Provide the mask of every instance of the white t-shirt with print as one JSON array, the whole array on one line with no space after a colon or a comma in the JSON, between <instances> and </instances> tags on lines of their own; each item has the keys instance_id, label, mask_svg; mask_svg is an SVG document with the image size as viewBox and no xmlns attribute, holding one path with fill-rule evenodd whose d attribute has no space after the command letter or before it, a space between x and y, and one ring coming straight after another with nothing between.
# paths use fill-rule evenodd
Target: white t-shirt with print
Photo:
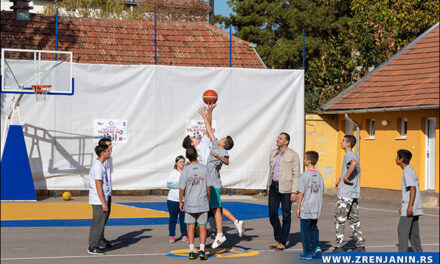
<instances>
[{"instance_id":1,"label":"white t-shirt with print","mask_svg":"<svg viewBox=\"0 0 440 264\"><path fill-rule=\"evenodd\" d=\"M181 173L175 169L174 170L170 172L167 182L170 182L174 184L177 184L177 188L179 183ZM179 189L170 189L168 195L167 199L171 201L179 202Z\"/></svg>"},{"instance_id":2,"label":"white t-shirt with print","mask_svg":"<svg viewBox=\"0 0 440 264\"><path fill-rule=\"evenodd\" d=\"M211 142L208 136L205 133L201 139L199 144L197 145L196 150L198 155L197 160L200 163L204 165L207 165L208 159L210 152L211 146Z\"/></svg>"},{"instance_id":3,"label":"white t-shirt with print","mask_svg":"<svg viewBox=\"0 0 440 264\"><path fill-rule=\"evenodd\" d=\"M92 166L89 173L89 181L90 185L89 196L89 204L96 205L101 205L101 202L98 195L95 182L97 180L101 180L103 183L103 191L105 202L108 203L108 199L110 195L109 195L111 191L111 183L107 174L107 171L105 167L105 164L102 163L97 159L93 161Z\"/></svg>"}]
</instances>

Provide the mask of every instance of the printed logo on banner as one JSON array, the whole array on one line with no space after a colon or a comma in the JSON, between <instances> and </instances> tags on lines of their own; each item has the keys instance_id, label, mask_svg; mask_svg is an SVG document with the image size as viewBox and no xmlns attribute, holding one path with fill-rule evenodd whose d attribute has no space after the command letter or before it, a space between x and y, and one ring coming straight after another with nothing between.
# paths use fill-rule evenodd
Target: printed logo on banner
<instances>
[{"instance_id":1,"label":"printed logo on banner","mask_svg":"<svg viewBox=\"0 0 440 264\"><path fill-rule=\"evenodd\" d=\"M97 143L101 138L106 137L111 138L112 143L127 143L127 120L117 119L94 119L94 142Z\"/></svg>"},{"instance_id":2,"label":"printed logo on banner","mask_svg":"<svg viewBox=\"0 0 440 264\"><path fill-rule=\"evenodd\" d=\"M190 135L191 137L195 137L199 139L206 133L206 128L203 120L187 120L186 123L186 127L185 136ZM215 133L216 121L214 120L212 120L212 128L214 133Z\"/></svg>"}]
</instances>

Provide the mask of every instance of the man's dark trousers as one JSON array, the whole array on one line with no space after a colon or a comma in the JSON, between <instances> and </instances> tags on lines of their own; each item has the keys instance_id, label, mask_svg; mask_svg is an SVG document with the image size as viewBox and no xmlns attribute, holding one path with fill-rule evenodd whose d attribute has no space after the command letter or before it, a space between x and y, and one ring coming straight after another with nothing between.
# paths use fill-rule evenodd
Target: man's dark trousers
<instances>
[{"instance_id":1,"label":"man's dark trousers","mask_svg":"<svg viewBox=\"0 0 440 264\"><path fill-rule=\"evenodd\" d=\"M291 223L291 193L283 194L279 192L279 182L272 181L269 190L269 214L270 222L274 230L274 239L281 244L286 245L289 234ZM281 225L278 214L278 210L281 203L282 211L282 225Z\"/></svg>"}]
</instances>

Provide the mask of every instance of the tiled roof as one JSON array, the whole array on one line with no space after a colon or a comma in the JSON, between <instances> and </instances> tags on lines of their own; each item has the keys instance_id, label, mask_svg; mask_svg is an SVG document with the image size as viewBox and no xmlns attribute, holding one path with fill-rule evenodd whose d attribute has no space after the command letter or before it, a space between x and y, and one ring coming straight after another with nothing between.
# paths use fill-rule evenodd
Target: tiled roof
<instances>
[{"instance_id":1,"label":"tiled roof","mask_svg":"<svg viewBox=\"0 0 440 264\"><path fill-rule=\"evenodd\" d=\"M332 111L363 110L383 108L396 108L423 107L438 108L440 91L439 84L439 25L438 23L412 42L398 53L378 67L372 72L354 84L322 107L326 111Z\"/></svg>"},{"instance_id":2,"label":"tiled roof","mask_svg":"<svg viewBox=\"0 0 440 264\"><path fill-rule=\"evenodd\" d=\"M72 51L74 55L74 62L83 63L108 64L155 64L154 45L154 23L150 21L133 21L83 18L59 17L58 22L58 51ZM163 65L213 67L229 67L229 34L205 22L157 22L157 56L158 64ZM55 50L55 18L31 13L31 21L17 21L13 12L3 12L1 14L1 48ZM254 49L249 47L249 43L233 36L232 41L232 67L251 68L265 68L264 64Z\"/></svg>"},{"instance_id":3,"label":"tiled roof","mask_svg":"<svg viewBox=\"0 0 440 264\"><path fill-rule=\"evenodd\" d=\"M170 6L175 7L184 8L189 5L199 5L204 7L208 9L209 8L209 4L204 0L160 0L155 2L160 3L165 6ZM146 2L148 3L153 1L150 0L137 0L139 3ZM126 0L128 1L130 0Z\"/></svg>"}]
</instances>

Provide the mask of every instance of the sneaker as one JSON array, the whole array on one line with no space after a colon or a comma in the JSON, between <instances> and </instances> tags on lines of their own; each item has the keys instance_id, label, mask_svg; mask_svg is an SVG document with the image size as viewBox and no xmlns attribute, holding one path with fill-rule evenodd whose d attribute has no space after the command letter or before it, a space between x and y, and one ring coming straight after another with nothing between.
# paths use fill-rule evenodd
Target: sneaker
<instances>
[{"instance_id":1,"label":"sneaker","mask_svg":"<svg viewBox=\"0 0 440 264\"><path fill-rule=\"evenodd\" d=\"M304 253L300 253L302 254L299 254L300 259L307 260L312 260L312 255Z\"/></svg>"},{"instance_id":2,"label":"sneaker","mask_svg":"<svg viewBox=\"0 0 440 264\"><path fill-rule=\"evenodd\" d=\"M238 231L240 239L243 236L244 232L244 222L240 220L239 220L237 224L235 224L236 227Z\"/></svg>"},{"instance_id":3,"label":"sneaker","mask_svg":"<svg viewBox=\"0 0 440 264\"><path fill-rule=\"evenodd\" d=\"M175 243L176 241L175 237L174 236L170 236L169 241L170 245L171 243Z\"/></svg>"},{"instance_id":4,"label":"sneaker","mask_svg":"<svg viewBox=\"0 0 440 264\"><path fill-rule=\"evenodd\" d=\"M188 258L189 259L193 260L197 258L197 256L195 252L190 252Z\"/></svg>"},{"instance_id":5,"label":"sneaker","mask_svg":"<svg viewBox=\"0 0 440 264\"><path fill-rule=\"evenodd\" d=\"M103 237L103 241L105 242L106 246L106 248L112 248L113 246L110 241L109 241L104 238Z\"/></svg>"},{"instance_id":6,"label":"sneaker","mask_svg":"<svg viewBox=\"0 0 440 264\"><path fill-rule=\"evenodd\" d=\"M93 248L89 247L88 250L88 254L95 255L104 255L105 251L104 250L97 247Z\"/></svg>"},{"instance_id":7,"label":"sneaker","mask_svg":"<svg viewBox=\"0 0 440 264\"><path fill-rule=\"evenodd\" d=\"M224 235L220 236L217 235L212 245L213 250L214 249L218 247L223 243L226 241L226 237Z\"/></svg>"},{"instance_id":8,"label":"sneaker","mask_svg":"<svg viewBox=\"0 0 440 264\"><path fill-rule=\"evenodd\" d=\"M280 243L276 241L276 242L268 248L272 249L276 249L279 244Z\"/></svg>"},{"instance_id":9,"label":"sneaker","mask_svg":"<svg viewBox=\"0 0 440 264\"><path fill-rule=\"evenodd\" d=\"M345 252L345 250L343 248L339 247L335 247L333 251L334 252Z\"/></svg>"},{"instance_id":10,"label":"sneaker","mask_svg":"<svg viewBox=\"0 0 440 264\"><path fill-rule=\"evenodd\" d=\"M356 248L351 251L353 252L366 252L366 251L365 247L356 247Z\"/></svg>"},{"instance_id":11,"label":"sneaker","mask_svg":"<svg viewBox=\"0 0 440 264\"><path fill-rule=\"evenodd\" d=\"M207 260L208 258L206 254L205 255L205 251L201 251L203 250L199 251L199 256L201 260Z\"/></svg>"},{"instance_id":12,"label":"sneaker","mask_svg":"<svg viewBox=\"0 0 440 264\"><path fill-rule=\"evenodd\" d=\"M314 251L313 255L311 256L314 258L321 258L322 253L322 249L318 246L317 246Z\"/></svg>"},{"instance_id":13,"label":"sneaker","mask_svg":"<svg viewBox=\"0 0 440 264\"><path fill-rule=\"evenodd\" d=\"M187 243L189 242L189 240L187 236L183 236L182 241L182 242Z\"/></svg>"},{"instance_id":14,"label":"sneaker","mask_svg":"<svg viewBox=\"0 0 440 264\"><path fill-rule=\"evenodd\" d=\"M278 251L282 251L286 249L285 245L284 245L280 243L279 243L276 248L275 250Z\"/></svg>"},{"instance_id":15,"label":"sneaker","mask_svg":"<svg viewBox=\"0 0 440 264\"><path fill-rule=\"evenodd\" d=\"M107 248L111 248L113 247L111 243L112 242L110 242L104 238L103 239L102 238L98 244L98 248L103 249L103 250Z\"/></svg>"}]
</instances>

